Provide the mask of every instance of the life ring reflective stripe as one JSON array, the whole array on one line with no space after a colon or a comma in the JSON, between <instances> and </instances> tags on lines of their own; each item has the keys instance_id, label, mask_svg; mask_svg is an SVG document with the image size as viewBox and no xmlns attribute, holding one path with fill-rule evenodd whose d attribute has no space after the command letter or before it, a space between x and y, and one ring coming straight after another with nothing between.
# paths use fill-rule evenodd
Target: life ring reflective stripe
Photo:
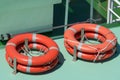
<instances>
[{"instance_id":1,"label":"life ring reflective stripe","mask_svg":"<svg viewBox=\"0 0 120 80\"><path fill-rule=\"evenodd\" d=\"M45 36L39 34L35 34L27 33L26 34L22 34L18 35L11 39L10 39L6 45L6 55L7 53L9 57L13 60L15 58L16 58L18 63L22 65L29 66L38 66L47 64L54 61L58 56L59 52L59 49L56 43L51 39ZM36 56L28 57L30 56L21 55L16 49L16 47L20 45L21 44L23 44L25 39L29 39L28 40L29 43L33 43L34 42L34 44L28 45L31 46L34 48L42 49L44 47L36 44L35 43L41 44L44 44L42 45L46 46L46 48L44 46L45 50L47 48L49 48L48 49L47 53L41 56Z\"/></svg>"},{"instance_id":2,"label":"life ring reflective stripe","mask_svg":"<svg viewBox=\"0 0 120 80\"><path fill-rule=\"evenodd\" d=\"M116 46L117 40L115 35L108 29L103 26L102 26L95 24L84 23L82 24L77 24L73 25L66 30L64 34L64 42L65 46L68 51L68 52L72 53L73 51L73 47L76 46L78 51L80 51L84 54L81 55L85 55L85 53L88 54L93 54L93 55L98 53L99 52L103 52L100 54L104 53L103 54L110 51L110 50L115 48ZM84 36L88 38L97 39L102 42L101 44L97 44L97 45L90 44L80 43L81 42L77 40L80 39L81 39L80 32L83 27L85 31L85 35ZM106 45L110 46L106 48ZM93 60L91 59L89 58L89 60ZM67 48L69 47L70 49ZM103 49L104 48L106 49ZM87 57L86 58L87 60Z\"/></svg>"}]
</instances>

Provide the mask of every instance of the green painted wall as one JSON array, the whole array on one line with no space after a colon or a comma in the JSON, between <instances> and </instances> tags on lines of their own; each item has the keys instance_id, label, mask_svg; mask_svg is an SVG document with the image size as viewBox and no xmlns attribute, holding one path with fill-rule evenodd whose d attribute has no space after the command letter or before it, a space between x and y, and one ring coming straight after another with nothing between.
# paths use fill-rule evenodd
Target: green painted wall
<instances>
[{"instance_id":1,"label":"green painted wall","mask_svg":"<svg viewBox=\"0 0 120 80\"><path fill-rule=\"evenodd\" d=\"M0 34L3 33L3 34L6 33L13 33L13 34L24 32L40 30L40 32L42 32L51 30L52 29L47 29L47 30L43 28L51 28L53 24L53 4L59 3L62 1L60 0L0 0Z\"/></svg>"}]
</instances>

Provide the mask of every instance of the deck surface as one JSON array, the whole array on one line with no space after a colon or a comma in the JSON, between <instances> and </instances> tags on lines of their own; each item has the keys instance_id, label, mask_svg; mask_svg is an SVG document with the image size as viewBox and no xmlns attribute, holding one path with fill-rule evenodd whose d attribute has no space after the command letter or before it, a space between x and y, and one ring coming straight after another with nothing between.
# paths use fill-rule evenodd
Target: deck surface
<instances>
[{"instance_id":1,"label":"deck surface","mask_svg":"<svg viewBox=\"0 0 120 80\"><path fill-rule=\"evenodd\" d=\"M119 71L120 65L120 57L119 52L120 54L120 48L118 44L117 49L117 51L115 55L109 60L105 62L101 63L97 63L87 62L82 60L78 60L75 62L72 61L72 57L73 56L69 55L64 46L63 38L59 38L61 39L56 39L54 40L58 43L60 50L60 60L61 64L60 64L53 70L49 72L42 74L37 74L35 75L31 74L27 74L19 72L16 75L12 74L13 70L7 63L5 59L5 51L4 46L1 46L0 51L0 78L3 80L34 80L73 80L77 79L82 80L120 80L120 69ZM111 28L110 29L114 32L118 39L118 43L120 43L120 25L119 27L115 27Z\"/></svg>"}]
</instances>

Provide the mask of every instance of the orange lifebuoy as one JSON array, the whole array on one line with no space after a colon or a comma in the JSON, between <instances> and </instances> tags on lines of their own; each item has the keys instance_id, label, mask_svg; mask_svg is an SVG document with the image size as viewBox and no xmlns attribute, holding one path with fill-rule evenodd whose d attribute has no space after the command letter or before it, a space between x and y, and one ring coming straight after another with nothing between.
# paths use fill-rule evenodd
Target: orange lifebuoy
<instances>
[{"instance_id":1,"label":"orange lifebuoy","mask_svg":"<svg viewBox=\"0 0 120 80\"><path fill-rule=\"evenodd\" d=\"M98 56L102 55L102 56L99 60L97 57L96 61L98 61L103 60L108 58L114 54L116 49L115 47L116 47L117 40L115 35L108 29L103 26L98 25L96 24L84 23L82 24L76 24L70 27L65 31L64 36L64 44L68 52L73 55L73 47L76 46L77 48L78 53L77 54L78 57L86 60L90 60L91 61L95 59L98 53L101 54ZM84 36L88 38L95 39L97 39L102 43L98 44L88 44L82 43L77 39L81 39L80 32L83 27L85 31L85 32Z\"/></svg>"},{"instance_id":2,"label":"orange lifebuoy","mask_svg":"<svg viewBox=\"0 0 120 80\"><path fill-rule=\"evenodd\" d=\"M11 59L13 61L14 58L18 59L17 60L17 64L18 62L17 68L19 71L31 73L35 73L42 72L52 69L58 62L58 58L59 50L57 44L51 39L45 36L39 34L35 34L28 33L24 34L21 34L16 36L8 41L6 45L6 59L9 64L9 65L13 67L13 63L10 63L12 62L8 60ZM23 44L25 39L28 39L30 49L31 48L36 48L38 50L42 49L43 50L46 52L44 55L38 56L28 56L20 54L18 51L20 51L22 46L23 46L23 45L20 47L21 44Z\"/></svg>"}]
</instances>

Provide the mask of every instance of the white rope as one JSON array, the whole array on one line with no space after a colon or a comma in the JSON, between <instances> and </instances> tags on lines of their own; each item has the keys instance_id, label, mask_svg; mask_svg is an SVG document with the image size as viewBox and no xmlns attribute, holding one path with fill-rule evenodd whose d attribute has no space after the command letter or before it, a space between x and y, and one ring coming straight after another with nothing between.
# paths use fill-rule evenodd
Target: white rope
<instances>
[{"instance_id":1,"label":"white rope","mask_svg":"<svg viewBox=\"0 0 120 80\"><path fill-rule=\"evenodd\" d=\"M117 39L115 38L111 40L106 46L106 47L105 47L100 51L97 50L98 49L90 46L88 46L88 47L96 49L97 52L97 54L94 60L93 61L94 63L97 59L97 58L101 59L104 55L100 55L101 52L103 53L105 52L102 52L103 51L107 48L108 48L109 45L115 40ZM85 35L86 40L90 43L95 44L91 42L90 42L86 36ZM110 33L112 32L107 33L106 35ZM99 40L98 38L97 41ZM101 37L100 36L100 38L101 38Z\"/></svg>"},{"instance_id":2,"label":"white rope","mask_svg":"<svg viewBox=\"0 0 120 80\"><path fill-rule=\"evenodd\" d=\"M100 60L107 54L101 54L98 56L98 60Z\"/></svg>"},{"instance_id":3,"label":"white rope","mask_svg":"<svg viewBox=\"0 0 120 80\"><path fill-rule=\"evenodd\" d=\"M100 53L97 48L90 46L87 47L94 48L97 52L98 53L93 61L94 63L96 61L99 56L99 60L100 59L104 56L101 55L100 57ZM89 40L86 36L85 34L85 38L89 43L94 44L96 43L94 43L89 41ZM97 40L98 42L98 39Z\"/></svg>"},{"instance_id":4,"label":"white rope","mask_svg":"<svg viewBox=\"0 0 120 80\"><path fill-rule=\"evenodd\" d=\"M101 51L105 50L110 44L112 44L113 41L116 40L116 37L112 39L111 42L108 43L105 48L104 47Z\"/></svg>"},{"instance_id":5,"label":"white rope","mask_svg":"<svg viewBox=\"0 0 120 80\"><path fill-rule=\"evenodd\" d=\"M92 44L97 44L90 41L89 40L86 36L87 35L84 36L87 41L88 42ZM97 38L97 42L100 42L98 40Z\"/></svg>"},{"instance_id":6,"label":"white rope","mask_svg":"<svg viewBox=\"0 0 120 80\"><path fill-rule=\"evenodd\" d=\"M117 39L115 38L110 41L112 42L110 42L102 49L100 51L96 48L89 45L86 45L92 49L96 50L97 52L97 54L94 60L92 61L95 62L99 56L101 52L104 53L101 51L103 51L107 48L108 48L111 43L115 40ZM79 44L79 42L67 39L65 39L65 40L70 42ZM104 56L104 55L103 54L103 56ZM102 57L101 56L101 58L102 58Z\"/></svg>"},{"instance_id":7,"label":"white rope","mask_svg":"<svg viewBox=\"0 0 120 80\"><path fill-rule=\"evenodd\" d=\"M115 38L111 40L112 41L108 43L104 48L99 51L98 52L98 53L93 61L94 63L96 61L100 54L102 52L102 53L105 53L103 52L102 51L103 51L107 48L108 48L109 45L115 40L117 39ZM102 58L102 57L101 56L101 58Z\"/></svg>"},{"instance_id":8,"label":"white rope","mask_svg":"<svg viewBox=\"0 0 120 80\"><path fill-rule=\"evenodd\" d=\"M93 61L94 63L100 55L100 53L99 51Z\"/></svg>"},{"instance_id":9,"label":"white rope","mask_svg":"<svg viewBox=\"0 0 120 80\"><path fill-rule=\"evenodd\" d=\"M25 52L21 54L26 55L27 55L27 51L22 47L21 46L21 50L23 50Z\"/></svg>"}]
</instances>

